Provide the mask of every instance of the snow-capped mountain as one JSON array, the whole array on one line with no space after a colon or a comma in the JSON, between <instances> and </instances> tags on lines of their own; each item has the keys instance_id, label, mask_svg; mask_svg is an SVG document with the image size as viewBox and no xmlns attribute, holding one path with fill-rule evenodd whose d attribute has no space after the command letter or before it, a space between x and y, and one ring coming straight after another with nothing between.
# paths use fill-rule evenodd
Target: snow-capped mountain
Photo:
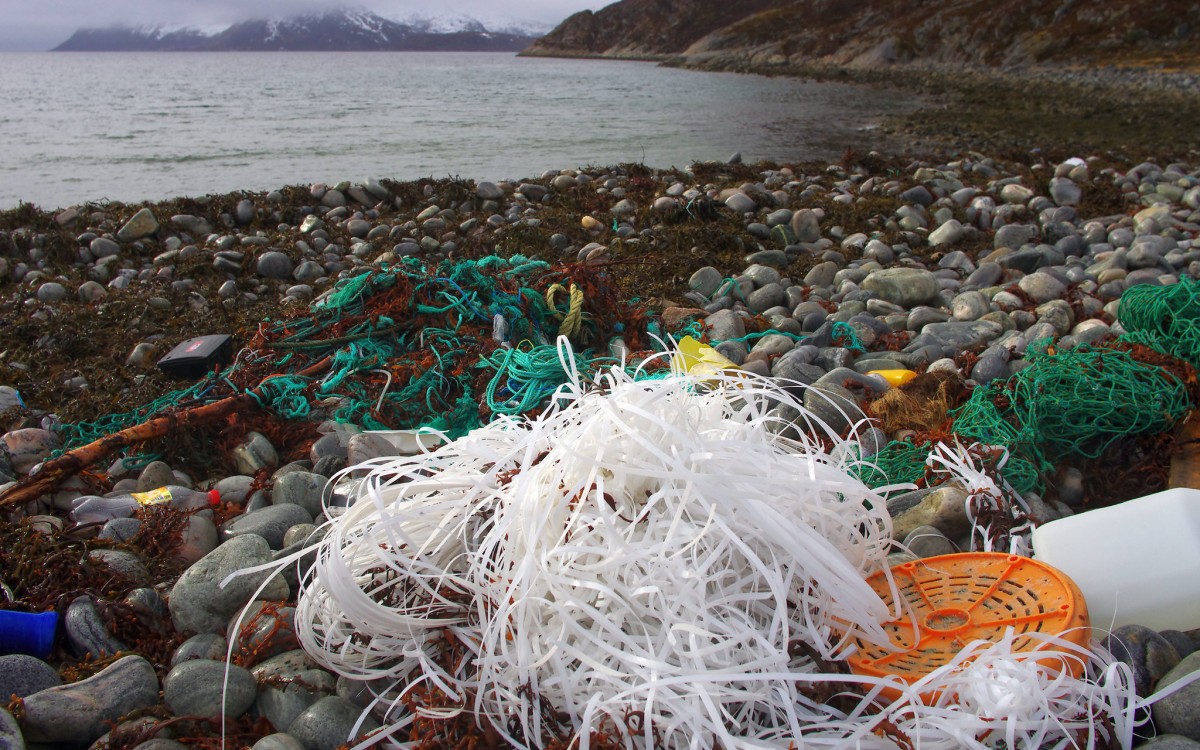
<instances>
[{"instance_id":1,"label":"snow-capped mountain","mask_svg":"<svg viewBox=\"0 0 1200 750\"><path fill-rule=\"evenodd\" d=\"M81 29L54 51L519 51L529 45L535 35L490 29L481 22L468 16L442 17L423 17L414 22L392 20L368 11L340 9L280 19L259 19L240 22L216 33L165 27L118 27L103 29Z\"/></svg>"},{"instance_id":2,"label":"snow-capped mountain","mask_svg":"<svg viewBox=\"0 0 1200 750\"><path fill-rule=\"evenodd\" d=\"M400 19L400 23L427 33L485 32L490 31L482 22L468 15L455 13L447 15L435 16L424 14L414 14Z\"/></svg>"}]
</instances>

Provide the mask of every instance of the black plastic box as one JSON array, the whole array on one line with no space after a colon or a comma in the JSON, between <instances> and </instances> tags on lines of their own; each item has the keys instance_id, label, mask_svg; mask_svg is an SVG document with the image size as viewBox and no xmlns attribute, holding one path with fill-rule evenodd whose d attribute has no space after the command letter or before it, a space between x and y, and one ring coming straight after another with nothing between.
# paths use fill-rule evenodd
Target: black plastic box
<instances>
[{"instance_id":1,"label":"black plastic box","mask_svg":"<svg viewBox=\"0 0 1200 750\"><path fill-rule=\"evenodd\" d=\"M182 342L156 363L160 370L173 377L195 379L202 377L214 368L222 368L230 362L232 354L232 336L224 334L217 334L193 338Z\"/></svg>"}]
</instances>

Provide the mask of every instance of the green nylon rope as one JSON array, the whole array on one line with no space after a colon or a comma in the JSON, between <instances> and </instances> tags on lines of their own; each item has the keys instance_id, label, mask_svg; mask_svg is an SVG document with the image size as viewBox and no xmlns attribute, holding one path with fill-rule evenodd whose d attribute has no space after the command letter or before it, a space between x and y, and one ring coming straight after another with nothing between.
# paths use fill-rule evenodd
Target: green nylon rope
<instances>
[{"instance_id":1,"label":"green nylon rope","mask_svg":"<svg viewBox=\"0 0 1200 750\"><path fill-rule=\"evenodd\" d=\"M495 316L504 316L513 339L547 343L559 325L541 293L532 288L551 264L520 254L507 259L493 255L476 260L444 261L432 268L416 258L406 258L377 270L367 270L339 281L332 291L311 305L307 316L273 325L269 347L285 354L271 366L275 374L248 391L262 407L286 419L307 419L318 402L328 403L333 419L370 429L434 427L456 438L480 424L480 410L470 374L475 365L481 340L463 328L467 323L490 330ZM210 402L241 390L231 383L232 368L125 413L108 415L96 421L58 426L65 451L145 421L156 414L187 404ZM404 316L376 315L333 338L327 332L342 320L367 314L375 296L394 287L404 277L414 291ZM369 383L359 375L384 366L418 371L405 385L381 391L376 378ZM322 380L301 377L284 369L300 370L322 356L329 356L330 367ZM436 364L427 368L428 353L432 351ZM421 318L429 318L432 325L421 326ZM448 315L450 326L438 328ZM532 395L522 403L532 404Z\"/></svg>"}]
</instances>

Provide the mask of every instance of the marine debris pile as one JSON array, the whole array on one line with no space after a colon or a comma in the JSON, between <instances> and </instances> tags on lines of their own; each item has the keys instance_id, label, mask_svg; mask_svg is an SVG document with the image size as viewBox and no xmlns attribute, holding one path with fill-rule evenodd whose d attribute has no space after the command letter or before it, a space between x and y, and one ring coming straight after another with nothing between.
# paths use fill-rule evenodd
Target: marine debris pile
<instances>
[{"instance_id":1,"label":"marine debris pile","mask_svg":"<svg viewBox=\"0 0 1200 750\"><path fill-rule=\"evenodd\" d=\"M1181 163L1115 163L1102 158L1001 162L976 153L933 163L848 153L842 164L707 164L659 172L640 165L554 172L520 183L369 181L133 206L98 203L46 214L28 206L0 214L0 316L7 332L0 358L0 627L6 628L0 690L14 697L0 714L0 737L121 749L151 743L333 749L348 741L426 747L1039 747L1136 746L1156 733L1200 740L1197 622L1088 624L1084 587L1037 570L1036 533L1189 482L1200 359L1200 169ZM1116 539L1095 554L1113 559L1130 552ZM916 617L915 591L941 604Z\"/></svg>"}]
</instances>

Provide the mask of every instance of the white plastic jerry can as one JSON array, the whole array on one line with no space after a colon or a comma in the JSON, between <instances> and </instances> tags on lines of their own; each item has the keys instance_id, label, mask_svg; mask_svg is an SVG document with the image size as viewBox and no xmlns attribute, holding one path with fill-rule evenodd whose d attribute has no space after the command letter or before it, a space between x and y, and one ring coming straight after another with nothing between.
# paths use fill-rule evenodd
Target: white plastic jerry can
<instances>
[{"instance_id":1,"label":"white plastic jerry can","mask_svg":"<svg viewBox=\"0 0 1200 750\"><path fill-rule=\"evenodd\" d=\"M1033 531L1032 542L1035 558L1063 571L1075 581L1086 599L1094 633L1099 637L1122 625L1137 624L1157 630L1188 630L1200 628L1200 490L1179 488L1168 490L1044 524Z\"/></svg>"}]
</instances>

